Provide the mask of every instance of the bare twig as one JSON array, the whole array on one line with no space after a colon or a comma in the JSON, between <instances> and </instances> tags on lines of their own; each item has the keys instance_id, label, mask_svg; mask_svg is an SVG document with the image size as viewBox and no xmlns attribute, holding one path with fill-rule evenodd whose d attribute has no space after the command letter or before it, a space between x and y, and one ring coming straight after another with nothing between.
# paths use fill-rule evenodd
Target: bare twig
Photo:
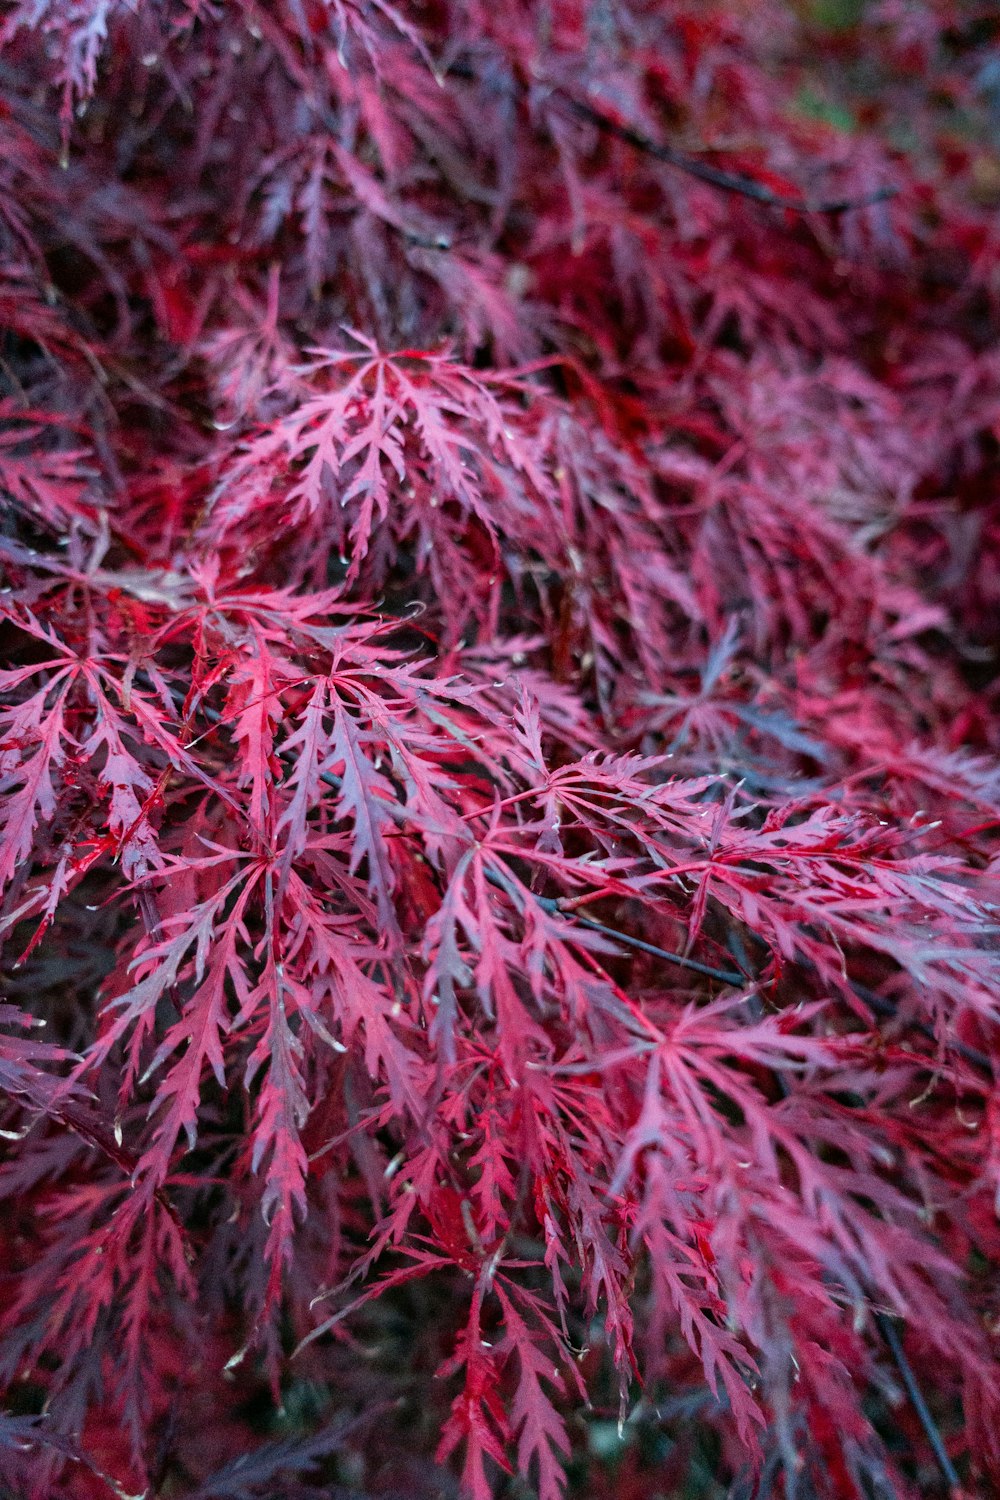
<instances>
[{"instance_id":1,"label":"bare twig","mask_svg":"<svg viewBox=\"0 0 1000 1500\"><path fill-rule=\"evenodd\" d=\"M875 1316L876 1323L884 1339L941 1472L950 1490L957 1495L961 1489L960 1479L907 1358L897 1327L885 1313L877 1312Z\"/></svg>"},{"instance_id":2,"label":"bare twig","mask_svg":"<svg viewBox=\"0 0 1000 1500\"><path fill-rule=\"evenodd\" d=\"M767 206L786 210L803 215L813 214L832 215L871 206L897 196L897 188L886 186L865 195L835 199L791 198L775 192L750 176L717 168L671 146L652 140L633 128L612 119L593 106L557 88L552 93L575 114L591 123L603 132L646 154L722 191L740 195Z\"/></svg>"},{"instance_id":3,"label":"bare twig","mask_svg":"<svg viewBox=\"0 0 1000 1500\"><path fill-rule=\"evenodd\" d=\"M719 969L670 951L628 934L585 916L574 910L563 910L560 900L535 895L535 900L548 913L558 913L582 926L598 932L629 947L658 957L674 965L685 968L730 985L741 985L747 980L746 975L732 971Z\"/></svg>"}]
</instances>

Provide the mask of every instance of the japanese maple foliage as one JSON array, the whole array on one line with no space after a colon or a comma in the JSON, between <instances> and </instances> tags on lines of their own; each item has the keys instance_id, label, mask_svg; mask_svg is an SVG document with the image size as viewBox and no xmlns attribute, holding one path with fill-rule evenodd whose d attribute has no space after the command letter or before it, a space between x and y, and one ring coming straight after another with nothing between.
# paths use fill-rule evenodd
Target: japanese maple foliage
<instances>
[{"instance_id":1,"label":"japanese maple foliage","mask_svg":"<svg viewBox=\"0 0 1000 1500\"><path fill-rule=\"evenodd\" d=\"M996 8L957 0L613 0L228 0L16 0L0 13L0 637L0 915L5 987L0 1012L0 1493L32 1500L161 1497L825 1497L835 1500L992 1493L1000 1483L1000 1052L998 611L1000 604L1000 83Z\"/></svg>"}]
</instances>

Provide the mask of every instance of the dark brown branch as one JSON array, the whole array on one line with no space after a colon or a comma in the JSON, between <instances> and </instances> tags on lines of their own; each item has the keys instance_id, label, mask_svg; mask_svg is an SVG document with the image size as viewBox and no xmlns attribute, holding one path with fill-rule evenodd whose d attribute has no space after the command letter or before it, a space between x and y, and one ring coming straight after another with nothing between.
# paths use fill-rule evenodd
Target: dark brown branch
<instances>
[{"instance_id":1,"label":"dark brown branch","mask_svg":"<svg viewBox=\"0 0 1000 1500\"><path fill-rule=\"evenodd\" d=\"M652 140L633 128L613 120L591 105L560 90L554 90L553 95L577 116L593 124L601 131L648 155L722 191L740 195L767 206L787 210L801 215L814 214L831 215L871 206L895 197L898 190L887 185L861 197L811 200L803 198L790 198L775 192L751 177L717 168L671 146Z\"/></svg>"},{"instance_id":2,"label":"dark brown branch","mask_svg":"<svg viewBox=\"0 0 1000 1500\"><path fill-rule=\"evenodd\" d=\"M548 913L558 913L580 925L603 934L615 941L660 958L674 965L685 968L730 985L741 985L747 982L747 976L737 972L718 969L675 953L606 925L572 910L564 911L557 899L537 896L533 899Z\"/></svg>"},{"instance_id":3,"label":"dark brown branch","mask_svg":"<svg viewBox=\"0 0 1000 1500\"><path fill-rule=\"evenodd\" d=\"M935 1459L949 1489L957 1495L961 1489L960 1479L907 1358L897 1327L886 1314L878 1312L874 1314L876 1323L884 1339L901 1378L907 1394L934 1455Z\"/></svg>"}]
</instances>

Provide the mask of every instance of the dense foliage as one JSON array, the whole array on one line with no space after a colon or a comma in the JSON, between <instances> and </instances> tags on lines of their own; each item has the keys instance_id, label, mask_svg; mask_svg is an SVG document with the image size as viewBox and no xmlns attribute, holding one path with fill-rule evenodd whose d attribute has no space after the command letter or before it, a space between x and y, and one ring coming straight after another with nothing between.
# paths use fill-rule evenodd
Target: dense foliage
<instances>
[{"instance_id":1,"label":"dense foliage","mask_svg":"<svg viewBox=\"0 0 1000 1500\"><path fill-rule=\"evenodd\" d=\"M15 1497L526 1497L888 1497L992 1492L1000 1482L1000 1095L997 1091L1000 509L1000 70L995 7L939 0L505 0L18 0L0 12L1 937L0 1492Z\"/></svg>"}]
</instances>

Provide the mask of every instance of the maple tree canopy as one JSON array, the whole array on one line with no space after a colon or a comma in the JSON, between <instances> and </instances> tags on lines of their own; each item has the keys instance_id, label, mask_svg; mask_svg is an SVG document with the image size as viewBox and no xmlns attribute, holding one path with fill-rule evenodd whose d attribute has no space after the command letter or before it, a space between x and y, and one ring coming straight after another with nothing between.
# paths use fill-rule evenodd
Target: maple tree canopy
<instances>
[{"instance_id":1,"label":"maple tree canopy","mask_svg":"<svg viewBox=\"0 0 1000 1500\"><path fill-rule=\"evenodd\" d=\"M0 1500L768 1500L958 1500L1000 1488L1000 1176L998 850L1000 826L1000 17L969 0L15 0L0 9L0 843Z\"/></svg>"}]
</instances>

